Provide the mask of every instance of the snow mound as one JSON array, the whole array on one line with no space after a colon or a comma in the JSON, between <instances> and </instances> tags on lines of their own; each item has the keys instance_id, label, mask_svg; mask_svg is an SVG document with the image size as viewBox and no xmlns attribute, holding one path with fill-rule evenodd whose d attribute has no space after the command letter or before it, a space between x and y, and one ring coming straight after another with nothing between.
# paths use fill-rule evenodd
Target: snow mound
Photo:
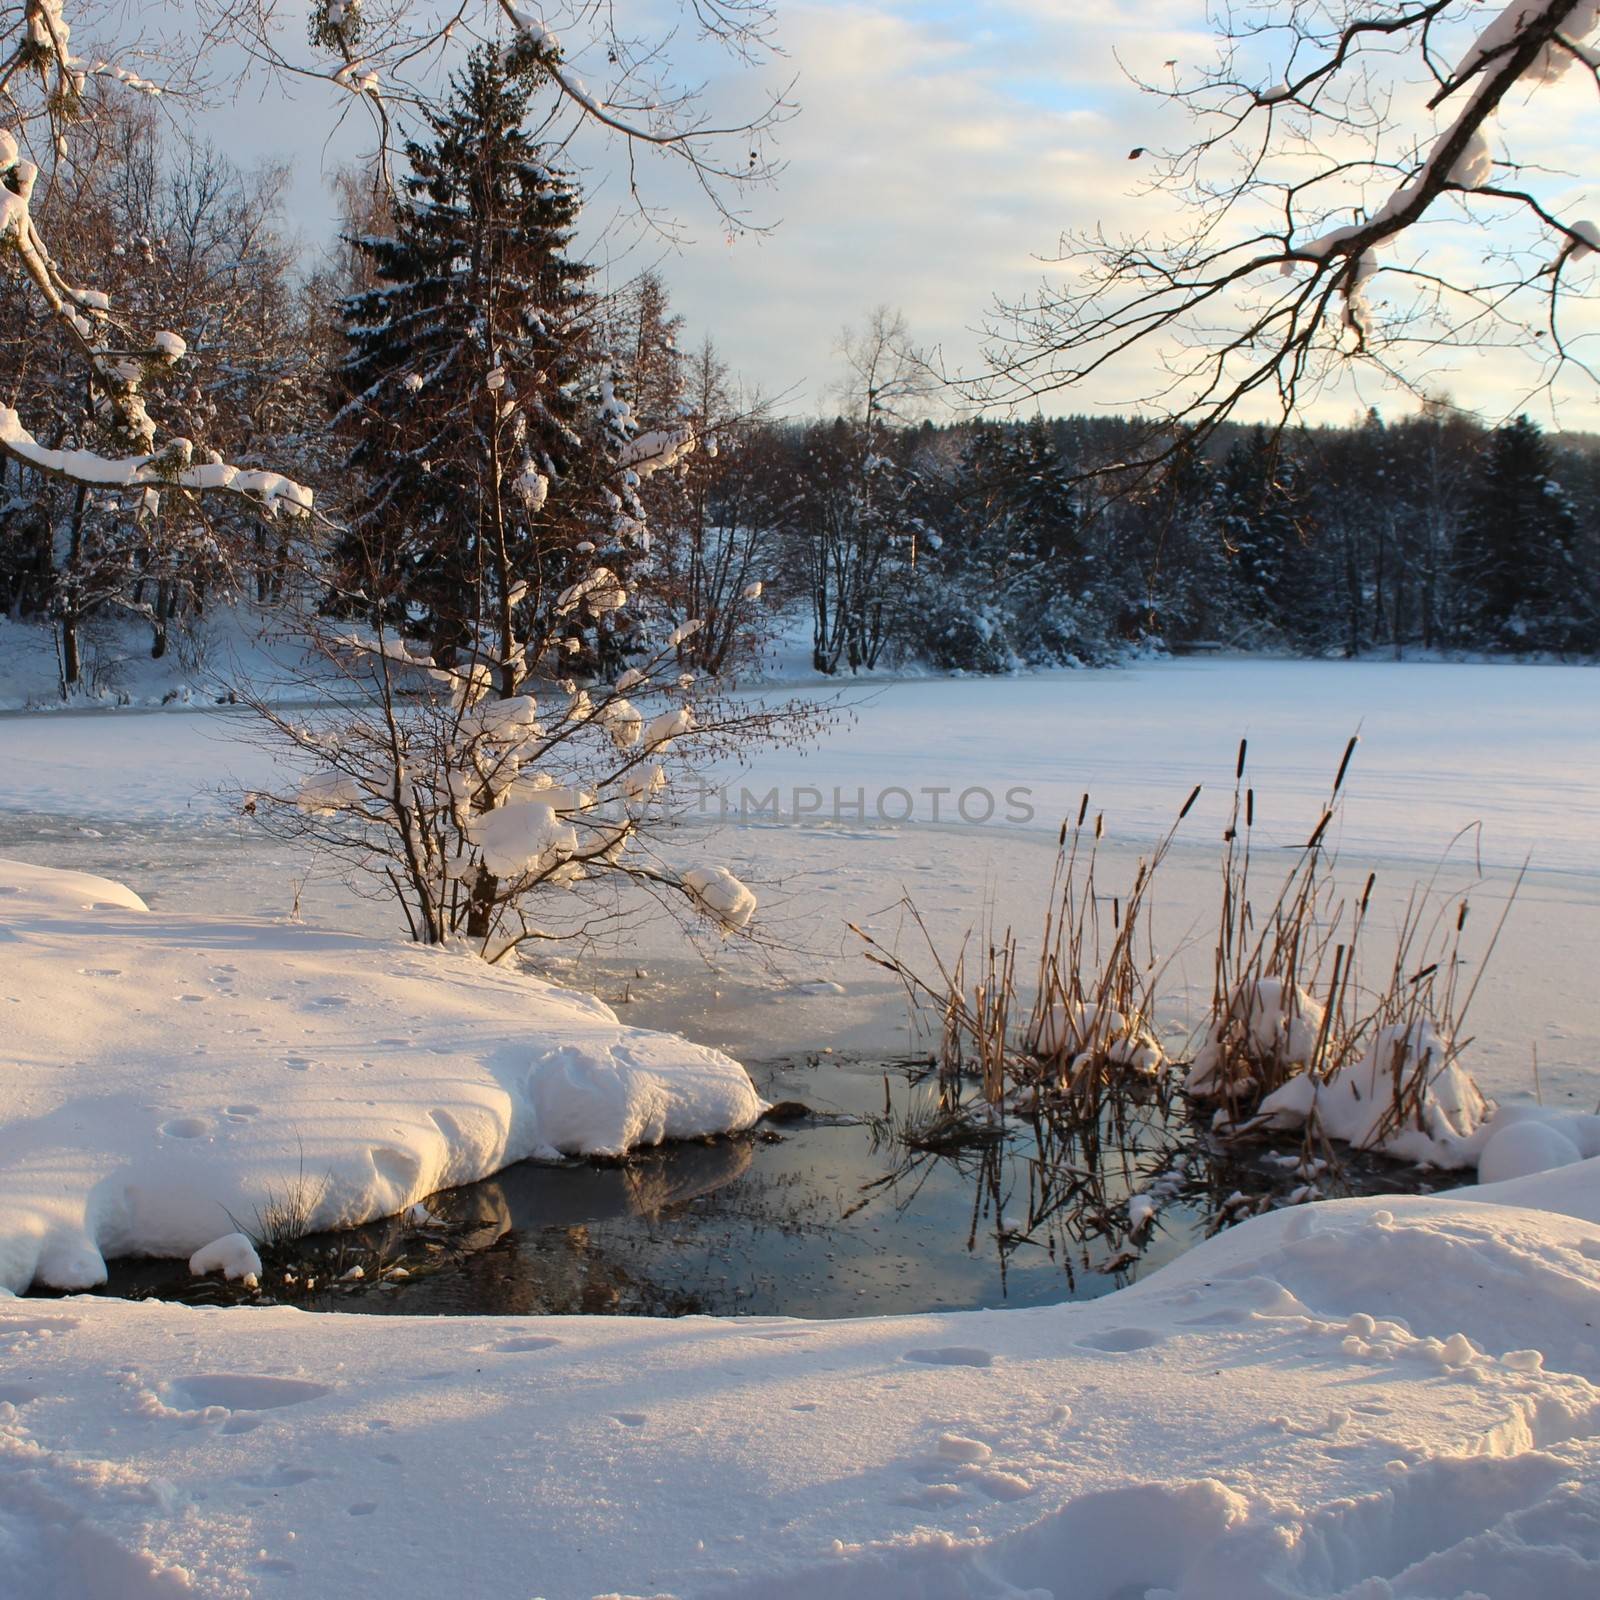
<instances>
[{"instance_id":1,"label":"snow mound","mask_svg":"<svg viewBox=\"0 0 1600 1600\"><path fill-rule=\"evenodd\" d=\"M1454 1170L1477 1164L1491 1107L1443 1040L1427 1020L1379 1028L1363 1056L1321 1081L1303 1072L1261 1101L1258 1115L1269 1127L1292 1128L1312 1123L1324 1136L1400 1159ZM1392 1110L1395 1078L1407 1080L1415 1074L1424 1079L1417 1110L1397 1120Z\"/></svg>"},{"instance_id":2,"label":"snow mound","mask_svg":"<svg viewBox=\"0 0 1600 1600\"><path fill-rule=\"evenodd\" d=\"M1535 1105L1520 1104L1501 1106L1489 1121L1478 1162L1479 1184L1495 1184L1549 1171L1600 1155L1600 1115L1552 1111Z\"/></svg>"},{"instance_id":3,"label":"snow mound","mask_svg":"<svg viewBox=\"0 0 1600 1600\"><path fill-rule=\"evenodd\" d=\"M573 1600L599 1595L711 1600L1179 1600L1572 1600L1600 1592L1600 1160L1486 1189L1322 1203L1251 1219L1123 1292L1047 1308L806 1322L781 1318L538 1318L311 1315L287 1308L220 1311L108 1300L0 1301L0 1461L15 1468L0 1513L9 1595L107 1596L301 1594L363 1600L528 1596Z\"/></svg>"},{"instance_id":4,"label":"snow mound","mask_svg":"<svg viewBox=\"0 0 1600 1600\"><path fill-rule=\"evenodd\" d=\"M252 1287L258 1284L263 1270L259 1255L249 1237L236 1231L223 1236L195 1252L189 1260L190 1273L199 1276L220 1271L228 1281L241 1280Z\"/></svg>"},{"instance_id":5,"label":"snow mound","mask_svg":"<svg viewBox=\"0 0 1600 1600\"><path fill-rule=\"evenodd\" d=\"M1249 1061L1274 1064L1280 1069L1303 1069L1312 1057L1324 1019L1324 1009L1314 997L1294 983L1270 976L1249 980L1233 991L1227 1010L1217 1019L1206 1042L1196 1053L1185 1080L1185 1091L1199 1096L1216 1092L1223 1086L1219 1076L1230 1044Z\"/></svg>"},{"instance_id":6,"label":"snow mound","mask_svg":"<svg viewBox=\"0 0 1600 1600\"><path fill-rule=\"evenodd\" d=\"M1074 1072L1099 1050L1108 1062L1147 1076L1157 1076L1167 1065L1167 1055L1140 1016L1129 1017L1109 1006L1055 1000L1038 1019L1028 1041L1030 1049L1042 1058L1067 1062Z\"/></svg>"},{"instance_id":7,"label":"snow mound","mask_svg":"<svg viewBox=\"0 0 1600 1600\"><path fill-rule=\"evenodd\" d=\"M0 1286L86 1288L104 1280L107 1257L134 1254L217 1259L230 1219L245 1227L292 1191L303 1195L313 1228L347 1226L402 1210L441 1188L478 1180L521 1158L557 1153L618 1155L638 1145L745 1130L765 1108L739 1062L678 1037L625 1026L600 1000L444 950L396 944L265 920L152 912L133 891L104 879L0 860Z\"/></svg>"}]
</instances>

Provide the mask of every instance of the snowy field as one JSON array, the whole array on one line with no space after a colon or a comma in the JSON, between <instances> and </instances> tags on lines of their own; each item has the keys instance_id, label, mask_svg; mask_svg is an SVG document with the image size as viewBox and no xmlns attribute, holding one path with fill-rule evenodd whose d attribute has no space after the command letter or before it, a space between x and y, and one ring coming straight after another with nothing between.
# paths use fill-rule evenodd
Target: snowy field
<instances>
[{"instance_id":1,"label":"snowy field","mask_svg":"<svg viewBox=\"0 0 1600 1600\"><path fill-rule=\"evenodd\" d=\"M403 1319L0 1299L0 1592L90 1600L152 1596L795 1596L1421 1600L1580 1600L1600 1586L1600 1165L1592 1160L1489 1191L1303 1208L1246 1223L1122 1294L1060 1308L839 1322ZM1482 823L1474 916L1491 923L1524 856L1533 862L1475 1014L1469 1066L1504 1101L1542 1094L1547 1106L1592 1111L1599 1058L1600 676L1579 669L1203 661L998 682L923 680L872 685L822 751L759 758L728 790L779 791L779 815L718 826L717 794L684 833L685 859L720 859L760 888L773 947L755 964L729 946L688 953L661 923L632 927L625 946L550 961L546 977L599 995L612 1011L518 978L458 977L421 953L348 937L385 931L382 909L326 882L232 816L218 786L263 782L265 761L218 711L0 717L0 856L109 876L144 898L147 912L100 888L74 901L75 933L13 872L36 921L0 912L0 1004L27 1020L26 1102L9 1106L0 1221L24 1249L117 1247L117 1206L75 1237L37 1197L128 1193L126 1163L157 1149L147 1188L169 1194L176 1162L200 1190L285 1181L301 1124L368 1161L341 1168L361 1209L432 1178L399 1166L470 1147L480 1168L540 1146L607 1147L591 1090L640 1027L683 1032L629 1097L602 1101L613 1131L678 1132L663 1099L686 1064L704 1074L683 1115L738 1125L755 1112L727 1058L903 1047L909 1036L897 986L862 962L845 917L892 939L909 891L941 939L986 919L1032 921L1062 817L1087 789L1109 818L1109 879L1131 867L1198 781L1206 785L1164 881L1157 929L1192 989L1207 981L1215 851L1238 738L1248 734L1262 836L1286 846L1304 839L1349 732L1361 731L1341 846L1351 876L1377 866L1390 910L1461 827ZM982 826L932 815L933 801L1023 788L1031 818ZM541 1124L519 1029L568 1050ZM591 1142L550 1134L575 1092ZM876 800L893 788L911 794L912 820L880 821ZM1452 886L1476 876L1470 850L1447 870ZM100 1105L70 1087L75 1073L104 1086Z\"/></svg>"}]
</instances>

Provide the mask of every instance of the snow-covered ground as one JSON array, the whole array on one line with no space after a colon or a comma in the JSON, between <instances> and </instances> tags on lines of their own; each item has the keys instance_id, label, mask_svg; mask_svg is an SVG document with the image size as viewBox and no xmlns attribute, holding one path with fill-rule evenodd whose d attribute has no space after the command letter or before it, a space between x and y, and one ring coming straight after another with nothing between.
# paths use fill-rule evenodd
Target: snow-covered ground
<instances>
[{"instance_id":1,"label":"snow-covered ground","mask_svg":"<svg viewBox=\"0 0 1600 1600\"><path fill-rule=\"evenodd\" d=\"M104 1281L112 1255L185 1256L288 1205L312 1228L341 1227L396 1213L440 1189L474 1181L530 1155L621 1154L637 1146L748 1129L764 1107L743 1067L726 1055L669 1035L622 1025L601 1001L457 954L257 919L151 912L138 897L110 880L0 859L0 1002L6 1058L0 1072L0 1288L88 1288Z\"/></svg>"},{"instance_id":2,"label":"snow-covered ground","mask_svg":"<svg viewBox=\"0 0 1600 1600\"><path fill-rule=\"evenodd\" d=\"M1168 827L1194 784L1206 786L1184 836L1214 841L1226 814L1238 742L1247 736L1261 834L1275 843L1299 842L1319 812L1350 734L1361 734L1344 821L1344 843L1363 853L1430 861L1459 829L1481 823L1486 861L1516 864L1531 851L1537 870L1600 876L1600 673L1581 667L1203 659L1151 662L1108 671L1051 673L1008 680L923 678L840 686L803 684L796 692L841 699L849 714L818 749L757 753L748 771L712 773L702 815L760 822L772 815L759 804L776 788L783 821L840 828L895 826L911 800L915 820L953 824L978 841L997 828L1052 835L1087 790L1115 838L1145 842ZM125 819L173 816L223 804L207 790L264 783L272 770L268 754L239 741L249 722L242 712L218 707L188 711L124 709L0 719L0 806Z\"/></svg>"},{"instance_id":3,"label":"snow-covered ground","mask_svg":"<svg viewBox=\"0 0 1600 1600\"><path fill-rule=\"evenodd\" d=\"M1463 1198L1342 1202L1274 1214L1216 1238L1132 1290L1061 1308L859 1320L399 1319L280 1311L207 1311L91 1300L0 1301L0 1549L9 1596L125 1600L188 1595L585 1600L598 1595L861 1600L1447 1600L1590 1600L1600 1578L1600 1162Z\"/></svg>"},{"instance_id":4,"label":"snow-covered ground","mask_svg":"<svg viewBox=\"0 0 1600 1600\"><path fill-rule=\"evenodd\" d=\"M224 606L205 617L188 619L159 659L151 656L152 630L143 620L115 616L92 619L81 638L83 680L68 709L206 706L227 695L228 685L244 680L271 680L302 659L302 647L285 638L264 638L262 628L272 626L273 617L248 605ZM59 640L52 624L16 621L0 613L0 710L62 710Z\"/></svg>"},{"instance_id":5,"label":"snow-covered ground","mask_svg":"<svg viewBox=\"0 0 1600 1600\"><path fill-rule=\"evenodd\" d=\"M1207 1600L1590 1597L1600 1577L1600 1160L1487 1191L1301 1208L1245 1224L1118 1295L1062 1308L837 1322L406 1319L0 1299L0 1567L19 1596L269 1595L587 1597L602 1594ZM1349 731L1361 730L1342 842L1352 877L1377 864L1392 908L1459 827L1480 819L1486 882L1473 893L1474 919L1490 922L1523 855L1534 861L1474 1016L1469 1066L1503 1100L1541 1093L1562 1108L1593 1108L1600 1019L1592 965L1600 940L1600 676L1577 669L1200 661L1014 680L877 683L823 751L758 760L744 787L779 790L783 813L685 842L763 889L761 921L782 945L754 968L731 945L687 956L669 929L632 928L626 950L576 953L549 975L598 992L630 1023L674 1029L747 1057L905 1042L895 983L862 964L844 917L892 938L908 890L943 939L985 917L1029 922L1045 885L1058 820L1086 788L1109 817L1108 886L1164 826L1195 781L1209 785L1163 878L1158 938L1196 989L1207 983L1216 842L1237 739L1248 734L1262 836L1285 846L1304 838ZM452 1001L448 959L255 920L289 913L300 884L292 858L233 819L209 786L267 770L220 712L0 718L0 853L127 881L154 909L87 912L68 988L99 1016L49 1018L29 979L38 1052L63 1057L115 1026L128 1048L126 1138L165 1139L175 1161L348 1118L362 1145L435 1158L454 1145L427 1111L490 1117L515 1006L497 1000L469 1038L481 977ZM1024 786L1034 817L1004 826L930 820L933 799ZM377 932L379 908L315 881L301 897L307 920ZM151 974L126 1025L110 928ZM61 1192L78 1192L92 1128L61 1141ZM522 985L571 1026L618 1032L599 1012ZM357 1065L413 1026L445 1055L403 1068L401 1047ZM436 991L422 1015L385 988L401 971ZM919 821L879 822L876 797L910 790ZM279 1094L310 1097L277 1122L245 1109ZM84 1073L117 1068L116 1033ZM868 811L831 816L833 788ZM190 1073L198 1043L220 1070ZM68 935L34 927L32 952ZM337 948L340 982L314 969Z\"/></svg>"}]
</instances>

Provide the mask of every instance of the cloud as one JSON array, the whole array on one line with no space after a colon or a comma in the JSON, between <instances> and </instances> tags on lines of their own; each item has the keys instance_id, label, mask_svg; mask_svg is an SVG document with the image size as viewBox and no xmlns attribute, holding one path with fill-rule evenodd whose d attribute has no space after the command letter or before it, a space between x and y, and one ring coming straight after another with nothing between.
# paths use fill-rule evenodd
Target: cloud
<instances>
[{"instance_id":1,"label":"cloud","mask_svg":"<svg viewBox=\"0 0 1600 1600\"><path fill-rule=\"evenodd\" d=\"M1182 144L1190 125L1129 82L1128 71L1162 82L1217 62L1202 0L1077 0L1069 8L1054 0L778 0L779 37L787 54L760 75L775 90L794 76L801 113L778 131L778 152L789 163L776 187L749 197L753 218L779 226L730 238L680 164L637 152L641 193L695 237L676 253L632 223L625 153L592 137L573 146L592 199L582 249L605 259L614 282L657 260L694 335L710 333L735 369L801 411L823 408L835 374L837 336L881 303L900 308L919 343L939 346L950 369L970 370L981 361L982 329L997 301L1014 301L1062 269L1048 264L1064 232L1103 226L1110 237L1159 237L1183 221L1170 197L1140 192L1151 164L1128 162L1130 147ZM294 219L312 247L332 234L333 211L322 173L357 153L369 136L359 117L334 130L349 98L301 84L291 115L253 80L234 106L210 119L236 158L275 157L292 161ZM1506 131L1519 156L1547 167L1594 171L1600 147L1589 101L1573 79L1505 111ZM1417 351L1431 383L1495 419L1526 394L1530 365L1511 350L1462 355ZM680 33L673 46L681 79L705 79L706 106L731 123L759 103L759 85L715 48ZM1159 353L1154 350L1046 403L1056 410L1128 409L1155 387ZM1341 420L1369 402L1399 413L1412 404L1371 376L1334 385L1317 400L1316 417ZM1600 428L1594 386L1567 384L1560 418L1567 426ZM1442 223L1432 232L1458 260L1495 242L1495 232ZM1600 217L1600 196L1586 201L1581 180L1535 174L1540 193L1560 193L1579 216ZM624 16L645 34L679 16L675 0L627 0ZM1574 328L1595 328L1595 314L1574 306Z\"/></svg>"},{"instance_id":2,"label":"cloud","mask_svg":"<svg viewBox=\"0 0 1600 1600\"><path fill-rule=\"evenodd\" d=\"M881 2L787 5L779 13L804 112L783 133L789 167L769 205L782 224L771 237L698 245L664 266L677 302L697 328L711 330L734 365L772 389L794 388L799 409L823 404L839 329L883 302L902 309L918 341L940 346L950 367L969 370L980 360L982 326L997 300L1015 300L1056 270L1046 264L1063 232L1101 225L1111 237L1161 235L1183 221L1172 199L1138 191L1145 167L1129 167L1128 150L1184 142L1189 126L1129 83L1124 68L1160 79L1169 60L1183 73L1216 61L1216 45L1194 0L1162 0L1138 7L1098 0L1063 8L1053 0L1014 0L985 6ZM1429 384L1494 419L1525 397L1534 373L1518 351L1419 352ZM1593 168L1597 141L1565 86L1506 117L1516 138L1543 160ZM1129 408L1155 387L1159 351L1114 366L1098 382L1052 397L1051 410ZM1315 400L1313 419L1342 420L1372 402L1395 414L1413 408L1411 397L1370 373L1330 384ZM1593 385L1576 378L1564 387L1561 420L1569 426L1600 426ZM1495 247L1495 231L1444 225L1443 244L1456 258Z\"/></svg>"},{"instance_id":3,"label":"cloud","mask_svg":"<svg viewBox=\"0 0 1600 1600\"><path fill-rule=\"evenodd\" d=\"M1088 30L1074 44L1056 29L1048 51L1028 50L1028 36L972 35L923 8L813 3L783 9L783 34L804 111L781 134L788 165L774 194L756 200L782 217L771 236L697 245L664 266L677 303L697 327L710 329L736 367L815 402L832 378L832 347L840 329L882 302L900 307L919 341L939 344L953 366L975 362L980 342L975 332L997 296L1016 297L1037 281L1063 227L1098 214L1132 227L1140 222L1127 167L1128 125L1140 97L1122 81L1107 37ZM1073 71L1042 75L1051 57L1072 58Z\"/></svg>"}]
</instances>

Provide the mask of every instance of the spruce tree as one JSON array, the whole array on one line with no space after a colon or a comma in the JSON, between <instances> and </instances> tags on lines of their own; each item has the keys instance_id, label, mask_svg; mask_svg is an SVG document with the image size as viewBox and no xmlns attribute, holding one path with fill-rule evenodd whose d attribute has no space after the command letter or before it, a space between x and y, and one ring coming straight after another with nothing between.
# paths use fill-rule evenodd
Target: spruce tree
<instances>
[{"instance_id":1,"label":"spruce tree","mask_svg":"<svg viewBox=\"0 0 1600 1600\"><path fill-rule=\"evenodd\" d=\"M1456 550L1455 572L1458 600L1457 637L1462 644L1515 650L1593 648L1595 640L1593 597L1575 558L1577 525L1569 499L1553 477L1550 451L1537 426L1525 414L1494 433L1482 458Z\"/></svg>"},{"instance_id":2,"label":"spruce tree","mask_svg":"<svg viewBox=\"0 0 1600 1600\"><path fill-rule=\"evenodd\" d=\"M492 50L473 54L425 142L411 142L389 233L349 241L377 282L342 305L348 352L337 378L340 429L357 435L347 463L355 479L353 517L342 547L344 582L389 621L425 637L442 664L476 658L491 667L499 694L511 695L539 652L554 644L569 671L613 666L626 642L616 612L592 605L564 614L558 598L575 582L603 566L623 584L643 540L642 514L623 460L630 419L599 345L589 268L567 254L581 201L572 179L555 168L521 124L543 72L537 63L509 67Z\"/></svg>"},{"instance_id":3,"label":"spruce tree","mask_svg":"<svg viewBox=\"0 0 1600 1600\"><path fill-rule=\"evenodd\" d=\"M1308 518L1302 475L1291 455L1260 425L1234 444L1226 456L1217 481L1217 523L1232 566L1234 585L1244 613L1283 641L1295 641L1306 597L1302 591L1306 543L1303 527Z\"/></svg>"}]
</instances>

